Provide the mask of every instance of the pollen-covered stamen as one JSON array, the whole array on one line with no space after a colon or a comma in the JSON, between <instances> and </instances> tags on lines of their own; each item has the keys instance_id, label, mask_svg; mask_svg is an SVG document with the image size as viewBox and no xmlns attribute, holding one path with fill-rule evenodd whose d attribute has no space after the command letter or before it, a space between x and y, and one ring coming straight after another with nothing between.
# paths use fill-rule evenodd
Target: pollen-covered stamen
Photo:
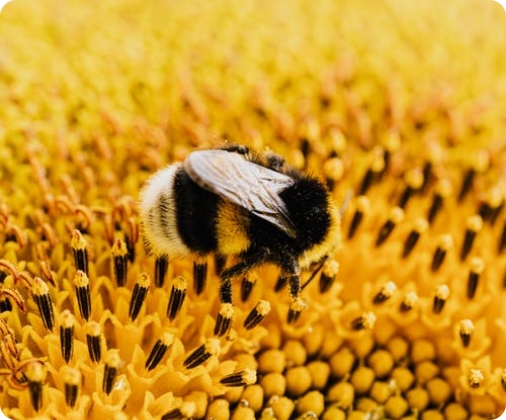
<instances>
[{"instance_id":1,"label":"pollen-covered stamen","mask_svg":"<svg viewBox=\"0 0 506 420\"><path fill-rule=\"evenodd\" d=\"M458 196L458 201L461 202L470 191L474 182L474 180L477 174L484 171L488 167L489 163L489 156L487 151L481 150L473 156L474 159L470 168L468 168L464 175L461 186Z\"/></svg>"},{"instance_id":2,"label":"pollen-covered stamen","mask_svg":"<svg viewBox=\"0 0 506 420\"><path fill-rule=\"evenodd\" d=\"M358 195L365 195L370 188L378 178L384 169L385 167L385 162L382 153L375 153L371 165L367 170L362 180L360 187L358 191Z\"/></svg>"},{"instance_id":3,"label":"pollen-covered stamen","mask_svg":"<svg viewBox=\"0 0 506 420\"><path fill-rule=\"evenodd\" d=\"M242 278L241 285L241 300L242 302L246 302L249 298L253 289L253 288L256 283L256 278L250 275Z\"/></svg>"},{"instance_id":4,"label":"pollen-covered stamen","mask_svg":"<svg viewBox=\"0 0 506 420\"><path fill-rule=\"evenodd\" d=\"M174 320L181 309L185 299L187 291L187 282L183 277L179 276L175 280L173 286L172 284L171 292L167 309L167 315L170 320Z\"/></svg>"},{"instance_id":5,"label":"pollen-covered stamen","mask_svg":"<svg viewBox=\"0 0 506 420\"><path fill-rule=\"evenodd\" d=\"M444 203L444 200L451 195L452 191L452 186L449 180L445 179L441 179L435 187L435 191L432 202L427 214L427 219L429 223L433 222L435 218L442 208Z\"/></svg>"},{"instance_id":6,"label":"pollen-covered stamen","mask_svg":"<svg viewBox=\"0 0 506 420\"><path fill-rule=\"evenodd\" d=\"M351 324L352 329L357 331L362 330L366 330L364 329L370 330L374 327L376 320L376 316L373 312L369 311L354 319Z\"/></svg>"},{"instance_id":7,"label":"pollen-covered stamen","mask_svg":"<svg viewBox=\"0 0 506 420\"><path fill-rule=\"evenodd\" d=\"M408 292L404 297L403 301L401 302L399 306L399 310L402 312L408 312L413 309L416 305L418 301L418 295L414 292Z\"/></svg>"},{"instance_id":8,"label":"pollen-covered stamen","mask_svg":"<svg viewBox=\"0 0 506 420\"><path fill-rule=\"evenodd\" d=\"M402 254L402 258L406 258L411 252L414 248L420 237L423 232L427 230L428 224L425 219L421 218L417 220L413 229L406 238L404 245Z\"/></svg>"},{"instance_id":9,"label":"pollen-covered stamen","mask_svg":"<svg viewBox=\"0 0 506 420\"><path fill-rule=\"evenodd\" d=\"M319 290L321 294L328 292L333 284L336 277L339 271L339 263L333 259L329 259L324 262L323 269L319 281Z\"/></svg>"},{"instance_id":10,"label":"pollen-covered stamen","mask_svg":"<svg viewBox=\"0 0 506 420\"><path fill-rule=\"evenodd\" d=\"M74 317L71 312L67 308L59 315L60 333L60 345L62 356L67 364L71 358L73 353L74 341L74 325L75 321Z\"/></svg>"},{"instance_id":11,"label":"pollen-covered stamen","mask_svg":"<svg viewBox=\"0 0 506 420\"><path fill-rule=\"evenodd\" d=\"M89 356L92 362L96 363L100 361L101 357L101 338L102 330L100 324L93 321L86 324L86 337Z\"/></svg>"},{"instance_id":12,"label":"pollen-covered stamen","mask_svg":"<svg viewBox=\"0 0 506 420\"><path fill-rule=\"evenodd\" d=\"M218 339L208 339L207 341L195 350L184 360L183 364L185 368L190 369L197 367L203 363L212 356L217 356L219 353L221 348L220 343Z\"/></svg>"},{"instance_id":13,"label":"pollen-covered stamen","mask_svg":"<svg viewBox=\"0 0 506 420\"><path fill-rule=\"evenodd\" d=\"M460 322L459 327L459 334L463 347L468 347L469 345L475 328L473 322L469 319L465 319Z\"/></svg>"},{"instance_id":14,"label":"pollen-covered stamen","mask_svg":"<svg viewBox=\"0 0 506 420\"><path fill-rule=\"evenodd\" d=\"M197 295L200 295L203 291L205 287L207 279L207 269L208 267L207 262L200 263L198 262L194 262L193 269L194 290Z\"/></svg>"},{"instance_id":15,"label":"pollen-covered stamen","mask_svg":"<svg viewBox=\"0 0 506 420\"><path fill-rule=\"evenodd\" d=\"M256 371L251 369L244 369L244 370L227 375L223 377L220 381L221 384L231 387L242 387L256 383L257 377Z\"/></svg>"},{"instance_id":16,"label":"pollen-covered stamen","mask_svg":"<svg viewBox=\"0 0 506 420\"><path fill-rule=\"evenodd\" d=\"M500 188L491 188L487 193L485 200L481 203L479 207L478 214L484 222L488 222L493 225L499 214L504 203L504 198L501 192Z\"/></svg>"},{"instance_id":17,"label":"pollen-covered stamen","mask_svg":"<svg viewBox=\"0 0 506 420\"><path fill-rule=\"evenodd\" d=\"M150 278L148 274L143 272L138 275L137 280L134 286L131 297L129 308L129 316L133 322L137 317L141 309L146 297L148 290L150 286L151 282Z\"/></svg>"},{"instance_id":18,"label":"pollen-covered stamen","mask_svg":"<svg viewBox=\"0 0 506 420\"><path fill-rule=\"evenodd\" d=\"M247 329L251 329L258 325L265 317L271 311L271 306L269 302L265 300L260 300L257 304L251 311L246 318L243 325Z\"/></svg>"},{"instance_id":19,"label":"pollen-covered stamen","mask_svg":"<svg viewBox=\"0 0 506 420\"><path fill-rule=\"evenodd\" d=\"M54 316L53 305L51 297L49 293L49 289L47 285L41 278L35 277L33 280L33 284L31 290L32 295L34 300L37 305L42 321L44 325L48 330L52 331L54 324Z\"/></svg>"},{"instance_id":20,"label":"pollen-covered stamen","mask_svg":"<svg viewBox=\"0 0 506 420\"><path fill-rule=\"evenodd\" d=\"M453 237L449 234L445 234L440 236L439 243L432 258L431 267L431 271L434 272L438 270L441 266L444 261L448 251L453 247Z\"/></svg>"},{"instance_id":21,"label":"pollen-covered stamen","mask_svg":"<svg viewBox=\"0 0 506 420\"><path fill-rule=\"evenodd\" d=\"M35 411L39 411L42 406L43 400L43 384L45 380L47 372L45 366L40 362L33 361L35 362L28 363L23 370L23 373L26 378L28 385L30 396L31 403Z\"/></svg>"},{"instance_id":22,"label":"pollen-covered stamen","mask_svg":"<svg viewBox=\"0 0 506 420\"><path fill-rule=\"evenodd\" d=\"M348 239L351 239L355 234L362 220L363 220L364 214L368 212L370 205L369 199L365 196L361 196L357 198L355 212L353 216L349 227L348 234Z\"/></svg>"},{"instance_id":23,"label":"pollen-covered stamen","mask_svg":"<svg viewBox=\"0 0 506 420\"><path fill-rule=\"evenodd\" d=\"M442 311L450 294L450 290L447 285L439 285L436 289L436 290L433 301L433 305L432 307L433 313L438 314Z\"/></svg>"},{"instance_id":24,"label":"pollen-covered stamen","mask_svg":"<svg viewBox=\"0 0 506 420\"><path fill-rule=\"evenodd\" d=\"M79 230L75 229L72 234L71 243L71 247L73 251L74 255L75 263L77 270L80 270L89 275L88 268L88 254L87 243Z\"/></svg>"},{"instance_id":25,"label":"pollen-covered stamen","mask_svg":"<svg viewBox=\"0 0 506 420\"><path fill-rule=\"evenodd\" d=\"M308 306L307 302L302 299L298 298L294 300L290 306L287 317L287 322L288 324L292 324L296 322L299 318L301 314Z\"/></svg>"},{"instance_id":26,"label":"pollen-covered stamen","mask_svg":"<svg viewBox=\"0 0 506 420\"><path fill-rule=\"evenodd\" d=\"M379 292L375 295L373 299L373 303L374 305L378 305L383 303L391 298L395 292L397 288L397 287L395 283L390 281L385 284Z\"/></svg>"},{"instance_id":27,"label":"pollen-covered stamen","mask_svg":"<svg viewBox=\"0 0 506 420\"><path fill-rule=\"evenodd\" d=\"M109 350L105 358L104 372L103 376L102 387L102 391L107 395L111 392L119 370L121 364L121 360L119 354L117 350Z\"/></svg>"},{"instance_id":28,"label":"pollen-covered stamen","mask_svg":"<svg viewBox=\"0 0 506 420\"><path fill-rule=\"evenodd\" d=\"M125 286L127 280L128 264L128 258L129 252L126 244L122 239L117 238L114 243L111 251L112 255L114 276L118 287L122 287Z\"/></svg>"},{"instance_id":29,"label":"pollen-covered stamen","mask_svg":"<svg viewBox=\"0 0 506 420\"><path fill-rule=\"evenodd\" d=\"M475 239L478 232L482 229L483 223L481 217L477 215L473 215L467 219L466 224L466 230L460 253L460 259L463 260L465 259L471 250Z\"/></svg>"},{"instance_id":30,"label":"pollen-covered stamen","mask_svg":"<svg viewBox=\"0 0 506 420\"><path fill-rule=\"evenodd\" d=\"M79 270L75 274L73 282L80 314L83 319L87 321L91 315L91 298L89 280L87 275L83 271Z\"/></svg>"},{"instance_id":31,"label":"pollen-covered stamen","mask_svg":"<svg viewBox=\"0 0 506 420\"><path fill-rule=\"evenodd\" d=\"M145 367L149 372L156 367L160 362L163 358L169 348L172 344L174 340L174 335L165 331L155 344L152 349L145 363Z\"/></svg>"},{"instance_id":32,"label":"pollen-covered stamen","mask_svg":"<svg viewBox=\"0 0 506 420\"><path fill-rule=\"evenodd\" d=\"M396 225L401 222L404 216L404 213L402 209L398 207L395 207L390 210L389 217L385 223L383 224L378 233L375 244L376 247L382 245L392 232Z\"/></svg>"},{"instance_id":33,"label":"pollen-covered stamen","mask_svg":"<svg viewBox=\"0 0 506 420\"><path fill-rule=\"evenodd\" d=\"M196 404L192 401L184 401L179 408L174 409L163 415L162 414L161 420L176 420L189 419L194 418L196 409Z\"/></svg>"},{"instance_id":34,"label":"pollen-covered stamen","mask_svg":"<svg viewBox=\"0 0 506 420\"><path fill-rule=\"evenodd\" d=\"M478 388L483 386L485 382L485 377L483 373L480 369L470 369L468 379L469 386L472 388Z\"/></svg>"},{"instance_id":35,"label":"pollen-covered stamen","mask_svg":"<svg viewBox=\"0 0 506 420\"><path fill-rule=\"evenodd\" d=\"M66 405L72 408L75 406L77 399L82 378L81 374L79 370L75 368L67 367L64 372L63 376L64 386L65 399Z\"/></svg>"},{"instance_id":36,"label":"pollen-covered stamen","mask_svg":"<svg viewBox=\"0 0 506 420\"><path fill-rule=\"evenodd\" d=\"M399 199L398 206L399 207L404 209L415 191L419 190L422 187L424 179L422 170L419 168L415 168L405 173L405 179L406 186L404 190Z\"/></svg>"},{"instance_id":37,"label":"pollen-covered stamen","mask_svg":"<svg viewBox=\"0 0 506 420\"><path fill-rule=\"evenodd\" d=\"M473 257L470 262L470 270L468 278L467 287L467 295L468 299L473 299L475 295L479 282L480 276L483 271L484 267L484 263L483 259L478 257Z\"/></svg>"},{"instance_id":38,"label":"pollen-covered stamen","mask_svg":"<svg viewBox=\"0 0 506 420\"><path fill-rule=\"evenodd\" d=\"M217 317L215 326L214 331L215 336L221 336L225 334L228 330L230 328L233 317L234 311L234 306L230 303L222 303Z\"/></svg>"},{"instance_id":39,"label":"pollen-covered stamen","mask_svg":"<svg viewBox=\"0 0 506 420\"><path fill-rule=\"evenodd\" d=\"M167 255L161 255L156 257L155 264L154 283L156 287L160 288L163 287L166 277L168 269L169 260Z\"/></svg>"}]
</instances>

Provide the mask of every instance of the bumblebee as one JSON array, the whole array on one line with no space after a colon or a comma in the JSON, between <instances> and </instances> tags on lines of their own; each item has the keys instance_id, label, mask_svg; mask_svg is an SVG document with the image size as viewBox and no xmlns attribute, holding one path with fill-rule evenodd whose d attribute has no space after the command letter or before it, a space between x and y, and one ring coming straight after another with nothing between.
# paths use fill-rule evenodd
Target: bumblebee
<instances>
[{"instance_id":1,"label":"bumblebee","mask_svg":"<svg viewBox=\"0 0 506 420\"><path fill-rule=\"evenodd\" d=\"M149 253L170 259L188 257L199 259L212 255L223 258L233 256L233 264L220 272L220 299L222 303L232 303L231 279L246 275L249 271L262 264L273 263L280 268L282 276L288 280L291 297L296 301L300 300L301 285L300 270L320 261L340 243L340 216L328 190L322 182L287 165L281 156L273 154L256 155L244 146L231 146L225 148L194 151L182 162L173 164L155 173L146 183L140 192L140 212L144 243Z\"/></svg>"}]
</instances>

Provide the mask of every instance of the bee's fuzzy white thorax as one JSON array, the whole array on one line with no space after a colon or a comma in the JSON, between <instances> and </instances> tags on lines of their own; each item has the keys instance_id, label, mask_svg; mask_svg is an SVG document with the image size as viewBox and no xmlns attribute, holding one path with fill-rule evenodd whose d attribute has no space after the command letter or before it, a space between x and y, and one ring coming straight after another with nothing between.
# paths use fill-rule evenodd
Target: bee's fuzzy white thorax
<instances>
[{"instance_id":1,"label":"bee's fuzzy white thorax","mask_svg":"<svg viewBox=\"0 0 506 420\"><path fill-rule=\"evenodd\" d=\"M176 201L174 195L174 186L176 173L182 169L182 163L177 163L169 166L155 173L145 184L140 193L140 199L139 206L143 233L145 240L149 245L149 251L157 255L166 255L170 258L181 258L191 254L191 250L183 243L178 233L177 224L177 212Z\"/></svg>"}]
</instances>

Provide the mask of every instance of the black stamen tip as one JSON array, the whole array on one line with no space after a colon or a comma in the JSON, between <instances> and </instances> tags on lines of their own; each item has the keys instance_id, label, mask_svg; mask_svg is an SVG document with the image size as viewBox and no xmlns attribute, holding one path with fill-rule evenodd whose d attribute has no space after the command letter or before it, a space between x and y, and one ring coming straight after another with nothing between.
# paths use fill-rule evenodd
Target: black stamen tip
<instances>
[{"instance_id":1,"label":"black stamen tip","mask_svg":"<svg viewBox=\"0 0 506 420\"><path fill-rule=\"evenodd\" d=\"M101 357L101 328L99 324L95 322L89 322L86 327L86 337L89 356L91 361L96 363L100 361Z\"/></svg>"},{"instance_id":2,"label":"black stamen tip","mask_svg":"<svg viewBox=\"0 0 506 420\"><path fill-rule=\"evenodd\" d=\"M187 281L182 277L180 276L176 278L174 285L172 285L171 292L167 309L167 315L171 321L175 319L180 310L181 309L185 299L187 290Z\"/></svg>"},{"instance_id":3,"label":"black stamen tip","mask_svg":"<svg viewBox=\"0 0 506 420\"><path fill-rule=\"evenodd\" d=\"M206 262L200 263L194 262L193 269L194 289L197 295L200 295L203 291L205 287L207 279L207 268L208 266Z\"/></svg>"},{"instance_id":4,"label":"black stamen tip","mask_svg":"<svg viewBox=\"0 0 506 420\"><path fill-rule=\"evenodd\" d=\"M260 300L256 306L251 311L246 318L243 325L248 330L253 328L259 324L271 310L271 306L269 302L265 300Z\"/></svg>"},{"instance_id":5,"label":"black stamen tip","mask_svg":"<svg viewBox=\"0 0 506 420\"><path fill-rule=\"evenodd\" d=\"M145 273L141 273L138 277L137 281L134 287L131 297L129 308L129 316L133 322L137 317L139 313L146 298L149 287L151 282L149 275Z\"/></svg>"},{"instance_id":6,"label":"black stamen tip","mask_svg":"<svg viewBox=\"0 0 506 420\"><path fill-rule=\"evenodd\" d=\"M112 390L115 381L120 367L121 361L117 350L110 350L106 356L102 385L102 389L105 394L109 395Z\"/></svg>"},{"instance_id":7,"label":"black stamen tip","mask_svg":"<svg viewBox=\"0 0 506 420\"><path fill-rule=\"evenodd\" d=\"M195 350L187 357L183 363L184 367L188 369L192 369L200 365L212 356L218 355L220 351L220 344L218 339L208 339L207 342L202 345Z\"/></svg>"},{"instance_id":8,"label":"black stamen tip","mask_svg":"<svg viewBox=\"0 0 506 420\"><path fill-rule=\"evenodd\" d=\"M220 381L220 383L229 387L243 387L247 385L254 384L257 379L256 371L250 369L246 369L241 371L230 374L223 377Z\"/></svg>"},{"instance_id":9,"label":"black stamen tip","mask_svg":"<svg viewBox=\"0 0 506 420\"><path fill-rule=\"evenodd\" d=\"M118 287L122 287L126 285L128 268L129 254L128 248L126 243L120 239L116 239L112 248L112 251L114 274Z\"/></svg>"},{"instance_id":10,"label":"black stamen tip","mask_svg":"<svg viewBox=\"0 0 506 420\"><path fill-rule=\"evenodd\" d=\"M256 282L256 279L252 279L249 277L243 277L241 284L241 300L242 302L246 302L249 298Z\"/></svg>"},{"instance_id":11,"label":"black stamen tip","mask_svg":"<svg viewBox=\"0 0 506 420\"><path fill-rule=\"evenodd\" d=\"M62 356L67 364L70 360L73 354L74 334L74 318L71 312L66 309L61 313L60 318L60 344Z\"/></svg>"},{"instance_id":12,"label":"black stamen tip","mask_svg":"<svg viewBox=\"0 0 506 420\"><path fill-rule=\"evenodd\" d=\"M232 304L228 303L222 303L218 314L214 330L214 334L219 337L224 335L229 329L231 325L233 317L234 309Z\"/></svg>"},{"instance_id":13,"label":"black stamen tip","mask_svg":"<svg viewBox=\"0 0 506 420\"><path fill-rule=\"evenodd\" d=\"M90 291L89 280L84 271L78 270L74 278L74 288L76 295L78 305L80 314L83 319L87 321L91 315L91 298Z\"/></svg>"},{"instance_id":14,"label":"black stamen tip","mask_svg":"<svg viewBox=\"0 0 506 420\"><path fill-rule=\"evenodd\" d=\"M145 364L145 368L150 371L156 367L160 362L163 358L169 348L172 344L174 340L174 336L169 333L164 333L160 339L156 342L149 355L147 359Z\"/></svg>"},{"instance_id":15,"label":"black stamen tip","mask_svg":"<svg viewBox=\"0 0 506 420\"><path fill-rule=\"evenodd\" d=\"M161 255L156 258L155 263L155 271L154 280L155 286L159 288L163 287L165 280L167 274L169 261L167 255Z\"/></svg>"},{"instance_id":16,"label":"black stamen tip","mask_svg":"<svg viewBox=\"0 0 506 420\"><path fill-rule=\"evenodd\" d=\"M47 330L52 331L55 322L54 317L53 305L47 284L40 278L36 277L33 281L32 290L31 290L33 298L38 307L41 318L44 325Z\"/></svg>"}]
</instances>

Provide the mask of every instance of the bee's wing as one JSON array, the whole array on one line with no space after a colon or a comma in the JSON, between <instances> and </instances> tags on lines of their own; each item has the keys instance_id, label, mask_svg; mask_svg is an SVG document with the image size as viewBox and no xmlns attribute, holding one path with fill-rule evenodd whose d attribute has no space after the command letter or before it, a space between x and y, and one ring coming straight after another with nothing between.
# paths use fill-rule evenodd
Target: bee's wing
<instances>
[{"instance_id":1,"label":"bee's wing","mask_svg":"<svg viewBox=\"0 0 506 420\"><path fill-rule=\"evenodd\" d=\"M280 192L294 182L291 177L246 160L242 155L224 150L216 149L192 152L185 161L184 168L192 180L204 189L216 194L224 199L239 205L261 218L280 228L290 236L295 238L295 230L284 202L279 196Z\"/></svg>"}]
</instances>

